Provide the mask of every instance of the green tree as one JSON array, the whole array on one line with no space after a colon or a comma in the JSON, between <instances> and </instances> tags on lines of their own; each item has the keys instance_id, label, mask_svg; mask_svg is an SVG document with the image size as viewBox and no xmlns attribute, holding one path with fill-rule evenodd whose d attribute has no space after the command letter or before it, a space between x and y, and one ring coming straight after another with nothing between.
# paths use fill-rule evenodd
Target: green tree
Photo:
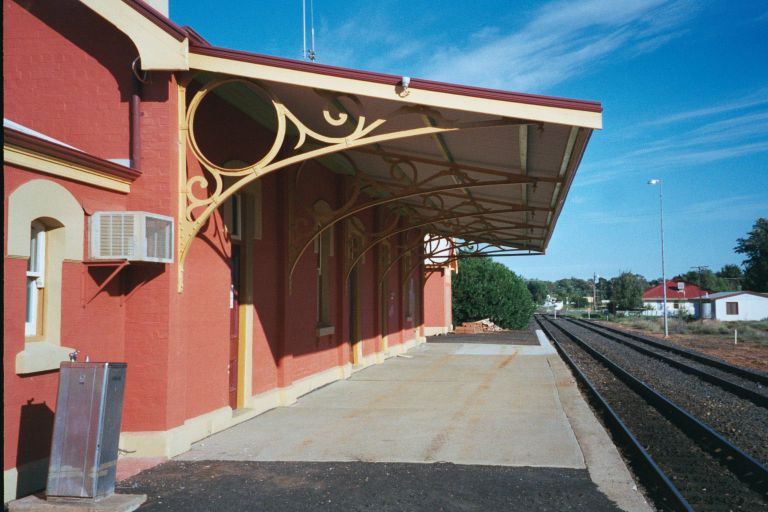
<instances>
[{"instance_id":1,"label":"green tree","mask_svg":"<svg viewBox=\"0 0 768 512\"><path fill-rule=\"evenodd\" d=\"M530 279L532 280L528 280L526 284L529 291L535 304L539 305L544 304L549 293L549 285L552 284L545 281L534 279Z\"/></svg>"},{"instance_id":2,"label":"green tree","mask_svg":"<svg viewBox=\"0 0 768 512\"><path fill-rule=\"evenodd\" d=\"M741 290L741 283L744 278L743 272L739 266L734 264L726 264L717 272L717 276L726 281L728 285L728 290Z\"/></svg>"},{"instance_id":3,"label":"green tree","mask_svg":"<svg viewBox=\"0 0 768 512\"><path fill-rule=\"evenodd\" d=\"M758 218L751 231L746 238L738 238L735 250L737 253L746 255L746 259L743 261L744 271L744 288L748 290L760 292L768 292L768 219L764 218Z\"/></svg>"},{"instance_id":4,"label":"green tree","mask_svg":"<svg viewBox=\"0 0 768 512\"><path fill-rule=\"evenodd\" d=\"M588 304L588 299L584 296L575 296L571 298L571 303L575 308L579 309L586 308Z\"/></svg>"},{"instance_id":5,"label":"green tree","mask_svg":"<svg viewBox=\"0 0 768 512\"><path fill-rule=\"evenodd\" d=\"M611 279L612 297L612 302L616 308L625 310L638 309L642 307L642 295L647 285L647 281L639 275L628 272L623 272L618 277Z\"/></svg>"},{"instance_id":6,"label":"green tree","mask_svg":"<svg viewBox=\"0 0 768 512\"><path fill-rule=\"evenodd\" d=\"M596 294L599 302L603 300L612 300L612 281L603 277L598 278Z\"/></svg>"},{"instance_id":7,"label":"green tree","mask_svg":"<svg viewBox=\"0 0 768 512\"><path fill-rule=\"evenodd\" d=\"M728 279L740 279L743 277L743 273L741 269L738 265L732 264L726 264L717 272L717 276Z\"/></svg>"},{"instance_id":8,"label":"green tree","mask_svg":"<svg viewBox=\"0 0 768 512\"><path fill-rule=\"evenodd\" d=\"M466 321L474 321L488 317L495 323L503 328L522 329L528 326L535 307L533 300L524 280L503 265L484 257L462 259L459 264L459 271L453 278L453 314L455 322L459 324Z\"/></svg>"},{"instance_id":9,"label":"green tree","mask_svg":"<svg viewBox=\"0 0 768 512\"><path fill-rule=\"evenodd\" d=\"M710 269L705 269L700 272L694 269L678 277L682 280L695 284L701 288L715 292L724 291L729 289L729 285L728 281L719 276Z\"/></svg>"}]
</instances>

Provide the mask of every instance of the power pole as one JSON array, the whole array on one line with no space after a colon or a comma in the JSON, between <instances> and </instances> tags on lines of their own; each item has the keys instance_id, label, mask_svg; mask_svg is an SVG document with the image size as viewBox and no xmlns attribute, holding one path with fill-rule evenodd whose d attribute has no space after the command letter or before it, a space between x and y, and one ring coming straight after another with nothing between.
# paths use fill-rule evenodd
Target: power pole
<instances>
[{"instance_id":1,"label":"power pole","mask_svg":"<svg viewBox=\"0 0 768 512\"><path fill-rule=\"evenodd\" d=\"M698 284L700 289L699 298L699 314L700 322L704 323L703 322L703 299L702 295L703 287L703 271L708 269L709 267L705 265L698 266L694 266L690 268L696 270L697 270L699 275L699 282Z\"/></svg>"},{"instance_id":2,"label":"power pole","mask_svg":"<svg viewBox=\"0 0 768 512\"><path fill-rule=\"evenodd\" d=\"M593 310L596 310L597 306L596 299L597 296L596 291L597 278L596 273L593 273L593 283L592 281L593 289L593 302L592 307L593 305Z\"/></svg>"}]
</instances>

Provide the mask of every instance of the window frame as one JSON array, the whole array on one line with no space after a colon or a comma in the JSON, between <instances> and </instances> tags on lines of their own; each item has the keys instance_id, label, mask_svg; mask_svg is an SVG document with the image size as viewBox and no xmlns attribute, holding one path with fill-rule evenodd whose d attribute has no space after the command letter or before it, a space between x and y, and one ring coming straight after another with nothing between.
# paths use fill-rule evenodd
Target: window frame
<instances>
[{"instance_id":1,"label":"window frame","mask_svg":"<svg viewBox=\"0 0 768 512\"><path fill-rule=\"evenodd\" d=\"M316 258L316 275L317 297L316 323L318 328L324 328L332 326L330 319L330 260L330 232L327 230L321 233L316 240L315 248Z\"/></svg>"},{"instance_id":2,"label":"window frame","mask_svg":"<svg viewBox=\"0 0 768 512\"><path fill-rule=\"evenodd\" d=\"M330 335L335 333L335 328L332 321L331 312L331 275L333 271L330 259L334 256L333 251L333 226L319 233L314 240L316 283L316 333L318 337ZM314 205L315 219L331 211L330 204L320 199ZM316 228L321 230L322 224L316 221Z\"/></svg>"},{"instance_id":3,"label":"window frame","mask_svg":"<svg viewBox=\"0 0 768 512\"><path fill-rule=\"evenodd\" d=\"M402 291L401 290L403 301L403 313L404 321L406 322L414 323L415 311L415 294L413 278L413 272L411 272L412 259L412 255L410 251L408 251L403 254L402 263L403 272Z\"/></svg>"},{"instance_id":4,"label":"window frame","mask_svg":"<svg viewBox=\"0 0 768 512\"><path fill-rule=\"evenodd\" d=\"M726 315L738 315L739 313L739 305L738 301L732 301L730 302L726 302Z\"/></svg>"},{"instance_id":5,"label":"window frame","mask_svg":"<svg viewBox=\"0 0 768 512\"><path fill-rule=\"evenodd\" d=\"M242 240L243 232L243 211L242 204L243 198L241 193L234 193L229 199L226 204L224 212L224 223L228 234L231 240L240 241Z\"/></svg>"},{"instance_id":6,"label":"window frame","mask_svg":"<svg viewBox=\"0 0 768 512\"><path fill-rule=\"evenodd\" d=\"M32 341L42 339L44 335L45 293L45 285L48 267L47 238L47 227L37 218L30 223L30 254L26 271L25 328L25 339Z\"/></svg>"}]
</instances>

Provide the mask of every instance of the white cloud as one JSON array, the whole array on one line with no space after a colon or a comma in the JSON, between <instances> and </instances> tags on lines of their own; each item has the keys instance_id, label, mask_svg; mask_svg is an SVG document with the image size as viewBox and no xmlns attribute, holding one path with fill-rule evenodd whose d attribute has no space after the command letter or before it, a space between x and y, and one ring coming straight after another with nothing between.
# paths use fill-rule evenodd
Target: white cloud
<instances>
[{"instance_id":1,"label":"white cloud","mask_svg":"<svg viewBox=\"0 0 768 512\"><path fill-rule=\"evenodd\" d=\"M497 26L485 26L461 40L447 40L449 36L433 30L426 32L419 30L421 20L413 20L407 29L387 17L387 11L365 3L357 12L354 19L331 31L325 26L322 40L331 41L323 50L322 61L332 64L381 70L438 80L511 90L542 91L567 79L585 72L610 55L622 53L626 58L654 50L685 33L683 26L688 19L696 14L698 4L689 0L630 0L606 2L602 0L561 1L544 4L518 29L512 30ZM420 37L410 37L409 30Z\"/></svg>"},{"instance_id":2,"label":"white cloud","mask_svg":"<svg viewBox=\"0 0 768 512\"><path fill-rule=\"evenodd\" d=\"M720 104L676 113L637 125L639 127L644 127L667 124L695 119L749 108L764 105L768 105L768 88L761 88L756 91L737 99Z\"/></svg>"},{"instance_id":3,"label":"white cloud","mask_svg":"<svg viewBox=\"0 0 768 512\"><path fill-rule=\"evenodd\" d=\"M452 46L439 52L426 64L425 73L429 78L517 90L543 90L580 73L609 55L621 50L627 50L635 54L650 51L679 36L678 26L696 9L690 9L689 3L679 1L666 4L658 0L623 2L608 2L591 0L580 2L557 2L548 4L537 12L531 21L520 30L475 46L465 47Z\"/></svg>"}]
</instances>

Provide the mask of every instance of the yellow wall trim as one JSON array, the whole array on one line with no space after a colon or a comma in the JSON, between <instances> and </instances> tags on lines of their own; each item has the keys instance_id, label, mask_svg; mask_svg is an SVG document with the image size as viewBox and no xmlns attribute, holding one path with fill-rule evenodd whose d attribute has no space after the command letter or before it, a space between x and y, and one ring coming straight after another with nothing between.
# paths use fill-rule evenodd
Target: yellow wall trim
<instances>
[{"instance_id":1,"label":"yellow wall trim","mask_svg":"<svg viewBox=\"0 0 768 512\"><path fill-rule=\"evenodd\" d=\"M28 149L4 144L4 162L55 176L123 193L130 193L131 180L112 175L61 159L50 156Z\"/></svg>"}]
</instances>

